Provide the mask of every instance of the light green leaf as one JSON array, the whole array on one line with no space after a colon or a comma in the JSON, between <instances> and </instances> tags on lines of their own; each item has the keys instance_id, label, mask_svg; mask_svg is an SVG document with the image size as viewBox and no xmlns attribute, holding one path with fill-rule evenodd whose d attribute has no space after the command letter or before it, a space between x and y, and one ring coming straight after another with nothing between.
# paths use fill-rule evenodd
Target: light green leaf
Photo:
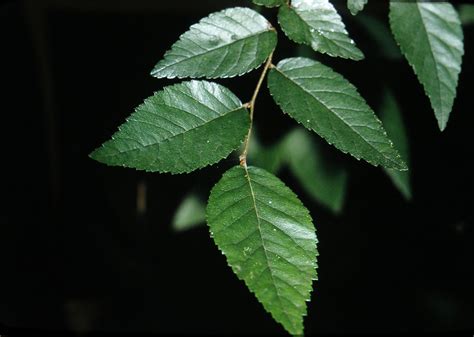
<instances>
[{"instance_id":1,"label":"light green leaf","mask_svg":"<svg viewBox=\"0 0 474 337\"><path fill-rule=\"evenodd\" d=\"M188 194L181 203L176 211L172 222L172 226L175 231L184 231L204 224L206 220L205 211L206 208L204 203L197 195L193 194Z\"/></svg>"},{"instance_id":2,"label":"light green leaf","mask_svg":"<svg viewBox=\"0 0 474 337\"><path fill-rule=\"evenodd\" d=\"M190 81L166 87L149 98L141 105L134 112L112 137L89 156L94 159L105 164L135 168L141 170L178 173L189 172L217 162L230 154L234 149L238 148L245 137L250 124L247 110L236 96L226 88L214 83L203 81Z\"/></svg>"},{"instance_id":3,"label":"light green leaf","mask_svg":"<svg viewBox=\"0 0 474 337\"><path fill-rule=\"evenodd\" d=\"M269 7L276 7L285 4L286 0L252 0L255 4L264 6Z\"/></svg>"},{"instance_id":4,"label":"light green leaf","mask_svg":"<svg viewBox=\"0 0 474 337\"><path fill-rule=\"evenodd\" d=\"M474 24L474 5L470 4L461 4L459 8L459 12L460 20L463 25L469 25Z\"/></svg>"},{"instance_id":5,"label":"light green leaf","mask_svg":"<svg viewBox=\"0 0 474 337\"><path fill-rule=\"evenodd\" d=\"M327 0L293 0L290 7L288 5L280 7L278 19L282 29L289 38L295 42L309 45L316 51L337 57L348 58L355 60L360 60L364 58L363 54L355 45L353 40L349 37L341 18L331 3Z\"/></svg>"},{"instance_id":6,"label":"light green leaf","mask_svg":"<svg viewBox=\"0 0 474 337\"><path fill-rule=\"evenodd\" d=\"M399 107L392 93L387 89L384 94L380 112L380 118L387 132L388 136L392 139L402 158L409 168L410 164L410 159L408 137ZM410 177L410 171L400 171L384 168L384 170L391 179L394 184L406 199L410 200L412 196L411 192Z\"/></svg>"},{"instance_id":7,"label":"light green leaf","mask_svg":"<svg viewBox=\"0 0 474 337\"><path fill-rule=\"evenodd\" d=\"M268 86L273 97L282 110L307 128L314 131L344 153L349 153L359 160L361 158L372 164L400 170L408 169L384 131L381 123L351 83L328 67L316 61L304 58L290 58L282 61L270 71L268 79Z\"/></svg>"},{"instance_id":8,"label":"light green leaf","mask_svg":"<svg viewBox=\"0 0 474 337\"><path fill-rule=\"evenodd\" d=\"M357 15L358 12L362 11L366 4L367 4L368 0L347 0L347 5L352 15Z\"/></svg>"},{"instance_id":9,"label":"light green leaf","mask_svg":"<svg viewBox=\"0 0 474 337\"><path fill-rule=\"evenodd\" d=\"M207 208L207 219L211 234L220 250L225 254L228 263L239 279L243 280L268 312L291 334L300 336L303 332L303 318L306 314L306 303L310 298L312 287L312 280L316 279L317 254L315 229L308 211L293 192L276 177L262 169L251 167L234 167L225 173L221 180L212 189Z\"/></svg>"},{"instance_id":10,"label":"light green leaf","mask_svg":"<svg viewBox=\"0 0 474 337\"><path fill-rule=\"evenodd\" d=\"M463 41L463 34L460 21L454 7L446 2L404 2L391 0L390 5L390 23L393 34L401 49L422 84L434 110L440 130L444 130L450 115L455 97L459 74L461 70L462 56L464 52Z\"/></svg>"},{"instance_id":11,"label":"light green leaf","mask_svg":"<svg viewBox=\"0 0 474 337\"><path fill-rule=\"evenodd\" d=\"M299 181L308 194L320 203L328 208L336 214L342 210L347 184L347 171L342 167L331 165L322 154L318 143L314 142L309 132L302 128L298 128L289 133L284 139L282 143L291 171Z\"/></svg>"},{"instance_id":12,"label":"light green leaf","mask_svg":"<svg viewBox=\"0 0 474 337\"><path fill-rule=\"evenodd\" d=\"M158 78L206 77L206 78L229 77L245 74L263 63L274 49L277 42L277 35L275 30L263 16L250 8L228 8L222 11L214 13L203 19L198 23L191 26L189 31L183 34L180 38L165 55L163 60L157 64L151 74Z\"/></svg>"}]
</instances>

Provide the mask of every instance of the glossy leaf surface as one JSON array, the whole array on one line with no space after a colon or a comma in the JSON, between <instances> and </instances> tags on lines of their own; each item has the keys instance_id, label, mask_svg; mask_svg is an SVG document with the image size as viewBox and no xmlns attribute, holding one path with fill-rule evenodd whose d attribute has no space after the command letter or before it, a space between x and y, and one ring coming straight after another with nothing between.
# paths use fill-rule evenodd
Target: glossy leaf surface
<instances>
[{"instance_id":1,"label":"glossy leaf surface","mask_svg":"<svg viewBox=\"0 0 474 337\"><path fill-rule=\"evenodd\" d=\"M388 138L380 121L351 83L328 67L316 61L304 58L291 58L282 61L270 71L268 79L268 86L273 97L282 110L307 128L314 131L344 153L349 153L359 160L361 158L372 164L400 170L407 170L406 166Z\"/></svg>"},{"instance_id":2,"label":"glossy leaf surface","mask_svg":"<svg viewBox=\"0 0 474 337\"><path fill-rule=\"evenodd\" d=\"M313 280L317 278L316 268L317 242L314 226L309 213L293 192L276 177L262 169L252 167L244 168L239 166L228 170L212 190L207 208L207 219L211 234L220 250L225 254L228 263L238 277L245 282L247 286L277 322L281 323L288 332L294 335L303 334L303 317L306 313L306 303L310 298Z\"/></svg>"},{"instance_id":3,"label":"glossy leaf surface","mask_svg":"<svg viewBox=\"0 0 474 337\"><path fill-rule=\"evenodd\" d=\"M214 83L203 81L190 81L166 87L149 98L141 105L136 110L110 139L90 155L95 160L110 165L129 167L142 170L177 173L189 172L217 162L227 156L241 144L245 137L250 123L247 110L236 96L226 88Z\"/></svg>"},{"instance_id":4,"label":"glossy leaf surface","mask_svg":"<svg viewBox=\"0 0 474 337\"><path fill-rule=\"evenodd\" d=\"M462 56L464 52L463 41L463 34L458 14L452 5L446 2L414 2L390 1L390 25L395 38L407 60L412 67L429 98L437 119L440 130L444 130L448 121L456 94L459 74L461 70Z\"/></svg>"},{"instance_id":5,"label":"glossy leaf surface","mask_svg":"<svg viewBox=\"0 0 474 337\"><path fill-rule=\"evenodd\" d=\"M248 8L241 8L237 7L224 10L210 15L191 27L189 31L183 34L165 55L163 59L156 65L151 74L159 78L191 77L195 78L204 77L208 78L231 77L244 74L259 66L265 61L276 46L277 38L276 31L264 17L255 11Z\"/></svg>"},{"instance_id":6,"label":"glossy leaf surface","mask_svg":"<svg viewBox=\"0 0 474 337\"><path fill-rule=\"evenodd\" d=\"M364 58L363 54L355 45L354 41L349 37L344 24L341 18L331 3L327 0L293 0L290 7L288 5L280 7L278 19L282 29L287 36L293 41L311 46L315 51L327 54L331 56L360 60Z\"/></svg>"}]
</instances>

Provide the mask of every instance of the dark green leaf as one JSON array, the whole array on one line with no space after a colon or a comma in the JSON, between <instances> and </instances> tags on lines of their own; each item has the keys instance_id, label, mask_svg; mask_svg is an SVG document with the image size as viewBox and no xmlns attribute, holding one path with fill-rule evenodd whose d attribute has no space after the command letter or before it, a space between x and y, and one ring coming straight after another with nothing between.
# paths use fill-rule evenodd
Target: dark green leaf
<instances>
[{"instance_id":1,"label":"dark green leaf","mask_svg":"<svg viewBox=\"0 0 474 337\"><path fill-rule=\"evenodd\" d=\"M461 4L459 8L459 13L460 19L463 25L469 25L474 24L474 5L470 4Z\"/></svg>"},{"instance_id":2,"label":"dark green leaf","mask_svg":"<svg viewBox=\"0 0 474 337\"><path fill-rule=\"evenodd\" d=\"M366 4L367 4L368 0L347 0L347 5L352 15L357 15L358 12L362 11Z\"/></svg>"},{"instance_id":3,"label":"dark green leaf","mask_svg":"<svg viewBox=\"0 0 474 337\"><path fill-rule=\"evenodd\" d=\"M285 138L282 143L287 160L290 166L291 171L311 197L334 212L339 214L342 209L346 190L347 180L347 171L343 168L330 164L324 156L318 143L314 142L309 132L302 128L298 128L289 133Z\"/></svg>"},{"instance_id":4,"label":"dark green leaf","mask_svg":"<svg viewBox=\"0 0 474 337\"><path fill-rule=\"evenodd\" d=\"M327 0L293 0L290 6L281 6L279 12L278 19L282 29L289 38L298 43L303 43L309 45L316 51L327 54L331 56L360 60L364 58L363 54L355 45L353 40L349 37L341 18L331 3Z\"/></svg>"},{"instance_id":5,"label":"dark green leaf","mask_svg":"<svg viewBox=\"0 0 474 337\"><path fill-rule=\"evenodd\" d=\"M253 167L254 166L260 167L268 171L273 174L278 173L284 163L284 158L285 154L279 143L272 146L265 146L260 143L257 133L255 128L254 128L250 142L248 157L247 162L251 163Z\"/></svg>"},{"instance_id":6,"label":"dark green leaf","mask_svg":"<svg viewBox=\"0 0 474 337\"><path fill-rule=\"evenodd\" d=\"M446 2L404 2L391 0L390 5L390 23L393 34L401 49L422 84L437 118L440 130L444 130L450 115L455 97L459 74L461 70L462 56L464 52L463 41L463 34L460 21L456 12L452 5Z\"/></svg>"},{"instance_id":7,"label":"dark green leaf","mask_svg":"<svg viewBox=\"0 0 474 337\"><path fill-rule=\"evenodd\" d=\"M90 155L94 159L106 164L119 166L130 167L142 170L177 173L189 172L207 165L218 162L239 146L245 137L249 127L249 119L247 111L237 97L225 87L214 83L202 81L190 81L166 87L149 98L141 105L134 112L112 137Z\"/></svg>"},{"instance_id":8,"label":"dark green leaf","mask_svg":"<svg viewBox=\"0 0 474 337\"><path fill-rule=\"evenodd\" d=\"M387 24L381 20L376 17L362 14L354 18L365 30L370 38L379 45L375 49L378 53L384 56L389 59L401 59L402 55L399 48L394 39Z\"/></svg>"},{"instance_id":9,"label":"dark green leaf","mask_svg":"<svg viewBox=\"0 0 474 337\"><path fill-rule=\"evenodd\" d=\"M206 220L205 211L206 208L204 203L196 194L190 194L186 196L179 206L174 215L172 224L174 231L184 231L204 224Z\"/></svg>"},{"instance_id":10,"label":"dark green leaf","mask_svg":"<svg viewBox=\"0 0 474 337\"><path fill-rule=\"evenodd\" d=\"M284 0L252 0L255 4L264 6L269 7L276 7L285 4L286 1Z\"/></svg>"},{"instance_id":11,"label":"dark green leaf","mask_svg":"<svg viewBox=\"0 0 474 337\"><path fill-rule=\"evenodd\" d=\"M386 90L384 95L380 112L380 117L387 132L388 136L392 139L402 158L409 168L410 165L410 159L408 137L399 107L393 95L390 91ZM392 180L395 185L406 199L411 200L410 171L400 171L384 168L384 170Z\"/></svg>"},{"instance_id":12,"label":"dark green leaf","mask_svg":"<svg viewBox=\"0 0 474 337\"><path fill-rule=\"evenodd\" d=\"M183 34L180 38L165 55L163 60L157 64L151 74L156 77L161 78L205 77L207 78L228 77L245 74L263 63L268 57L275 47L277 42L276 31L266 19L255 11L248 8L230 8L210 15L191 27L189 31Z\"/></svg>"},{"instance_id":13,"label":"dark green leaf","mask_svg":"<svg viewBox=\"0 0 474 337\"><path fill-rule=\"evenodd\" d=\"M292 191L276 177L262 169L251 167L234 167L225 174L212 190L206 212L211 234L220 250L225 254L228 263L239 278L245 282L247 286L277 322L281 323L288 332L294 335L301 335L303 331L303 318L306 314L306 303L310 298L313 280L317 278L316 268L317 242L314 225L307 210Z\"/></svg>"},{"instance_id":14,"label":"dark green leaf","mask_svg":"<svg viewBox=\"0 0 474 337\"><path fill-rule=\"evenodd\" d=\"M384 131L381 123L357 91L355 87L340 75L318 62L304 58L292 58L281 61L276 67L271 69L268 79L268 85L271 93L278 105L288 114L309 129L313 130L343 152L349 153L358 159L362 158L372 164L405 171L407 168Z\"/></svg>"}]
</instances>

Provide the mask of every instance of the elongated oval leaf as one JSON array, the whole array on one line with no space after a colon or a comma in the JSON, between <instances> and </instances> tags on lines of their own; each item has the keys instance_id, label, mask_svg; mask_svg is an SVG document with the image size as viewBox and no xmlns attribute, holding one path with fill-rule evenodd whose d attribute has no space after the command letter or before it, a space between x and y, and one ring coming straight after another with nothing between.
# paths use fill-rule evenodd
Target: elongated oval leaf
<instances>
[{"instance_id":1,"label":"elongated oval leaf","mask_svg":"<svg viewBox=\"0 0 474 337\"><path fill-rule=\"evenodd\" d=\"M349 153L358 159L362 158L372 164L405 171L407 168L384 131L381 123L351 83L328 67L316 61L304 58L291 58L281 61L276 67L271 69L268 79L268 86L273 97L282 110L309 129L314 131L343 152Z\"/></svg>"},{"instance_id":2,"label":"elongated oval leaf","mask_svg":"<svg viewBox=\"0 0 474 337\"><path fill-rule=\"evenodd\" d=\"M317 252L316 247L317 239L310 215L294 193L276 177L264 170L253 167L235 167L227 171L211 192L206 213L211 233L218 247L226 256L228 263L239 278L245 282L247 286L277 322L281 323L287 331L294 335L301 335L303 331L303 317L306 313L306 303L310 298L313 280L317 278L316 267Z\"/></svg>"},{"instance_id":3,"label":"elongated oval leaf","mask_svg":"<svg viewBox=\"0 0 474 337\"><path fill-rule=\"evenodd\" d=\"M210 15L191 27L189 31L183 34L180 38L165 55L163 60L156 65L151 74L156 77L161 78L205 77L207 78L230 77L246 73L262 64L268 57L275 47L277 40L276 31L266 19L255 11L248 8L230 8Z\"/></svg>"},{"instance_id":4,"label":"elongated oval leaf","mask_svg":"<svg viewBox=\"0 0 474 337\"><path fill-rule=\"evenodd\" d=\"M111 138L89 156L105 164L136 168L140 170L179 173L188 172L218 162L239 146L245 137L249 127L249 119L247 111L237 97L225 87L214 83L202 81L190 81L166 87L149 98L141 105L135 111Z\"/></svg>"},{"instance_id":5,"label":"elongated oval leaf","mask_svg":"<svg viewBox=\"0 0 474 337\"><path fill-rule=\"evenodd\" d=\"M364 58L363 54L355 45L353 40L349 37L341 18L331 3L327 0L293 0L290 6L281 6L279 12L278 19L282 29L289 38L296 42L309 45L316 51L337 57L348 58L355 60L360 60Z\"/></svg>"},{"instance_id":6,"label":"elongated oval leaf","mask_svg":"<svg viewBox=\"0 0 474 337\"><path fill-rule=\"evenodd\" d=\"M255 4L264 6L269 7L276 7L285 4L285 1L287 0L252 0Z\"/></svg>"},{"instance_id":7,"label":"elongated oval leaf","mask_svg":"<svg viewBox=\"0 0 474 337\"><path fill-rule=\"evenodd\" d=\"M403 53L414 70L426 93L429 98L437 119L440 130L445 130L454 101L464 51L463 42L463 35L460 21L454 7L446 2L414 2L390 1L390 23L393 34Z\"/></svg>"},{"instance_id":8,"label":"elongated oval leaf","mask_svg":"<svg viewBox=\"0 0 474 337\"><path fill-rule=\"evenodd\" d=\"M387 132L388 136L392 139L402 158L409 167L410 165L410 155L408 138L401 112L393 94L386 88L384 94L380 111L380 118ZM411 192L410 175L410 171L401 171L384 168L384 170L391 179L396 188L399 190L406 200L410 200L412 196Z\"/></svg>"},{"instance_id":9,"label":"elongated oval leaf","mask_svg":"<svg viewBox=\"0 0 474 337\"><path fill-rule=\"evenodd\" d=\"M352 15L357 15L358 12L362 11L366 4L367 4L368 0L347 0L347 5Z\"/></svg>"},{"instance_id":10,"label":"elongated oval leaf","mask_svg":"<svg viewBox=\"0 0 474 337\"><path fill-rule=\"evenodd\" d=\"M283 149L291 171L298 180L306 192L314 199L337 214L341 212L343 205L347 185L348 175L345 169L330 162L325 158L318 143L314 142L309 131L302 128L297 128L289 133L283 140L281 145Z\"/></svg>"}]
</instances>

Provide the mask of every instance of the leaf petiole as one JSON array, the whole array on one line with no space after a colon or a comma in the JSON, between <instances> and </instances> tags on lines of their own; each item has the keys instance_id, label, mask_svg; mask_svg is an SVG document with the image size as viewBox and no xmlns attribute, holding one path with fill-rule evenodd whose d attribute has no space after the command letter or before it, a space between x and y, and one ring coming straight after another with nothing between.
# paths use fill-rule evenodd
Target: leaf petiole
<instances>
[{"instance_id":1,"label":"leaf petiole","mask_svg":"<svg viewBox=\"0 0 474 337\"><path fill-rule=\"evenodd\" d=\"M253 120L256 100L264 79L269 69L272 65L273 51L268 57L258 81L250 102L246 103L244 106L249 108L250 112L250 125L246 139L245 138L244 149L241 155L239 157L241 167L247 168L247 161L246 163L249 147L250 141L253 125Z\"/></svg>"}]
</instances>

